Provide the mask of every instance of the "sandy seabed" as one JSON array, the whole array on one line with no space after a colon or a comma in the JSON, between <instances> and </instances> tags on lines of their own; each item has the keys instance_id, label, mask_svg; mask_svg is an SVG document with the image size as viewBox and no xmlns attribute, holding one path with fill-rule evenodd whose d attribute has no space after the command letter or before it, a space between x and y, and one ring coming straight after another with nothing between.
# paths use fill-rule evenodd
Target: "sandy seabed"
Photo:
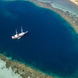
<instances>
[{"instance_id":1,"label":"sandy seabed","mask_svg":"<svg viewBox=\"0 0 78 78\"><path fill-rule=\"evenodd\" d=\"M77 5L78 5L78 0L70 0L71 2Z\"/></svg>"}]
</instances>

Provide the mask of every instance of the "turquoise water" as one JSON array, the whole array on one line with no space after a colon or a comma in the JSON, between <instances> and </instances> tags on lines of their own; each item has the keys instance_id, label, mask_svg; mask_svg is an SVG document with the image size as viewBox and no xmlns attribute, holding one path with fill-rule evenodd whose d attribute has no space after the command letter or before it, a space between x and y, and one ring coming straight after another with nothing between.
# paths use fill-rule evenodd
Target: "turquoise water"
<instances>
[{"instance_id":1,"label":"turquoise water","mask_svg":"<svg viewBox=\"0 0 78 78\"><path fill-rule=\"evenodd\" d=\"M6 53L14 58L20 59L18 58L20 58L27 62L27 63L32 65L48 73L50 73L50 72L58 74L64 76L72 75L77 69L78 67L78 53L77 44L76 40L71 32L73 32L74 31L66 21L57 14L54 12L47 9L42 8L38 7L33 4L29 2L6 2L5 3L0 2L0 48L8 52ZM15 30L17 29L19 33L20 31L21 25L24 29L24 31L27 30L30 32L27 34L22 38L18 40L13 40L12 41L11 36L15 34Z\"/></svg>"}]
</instances>

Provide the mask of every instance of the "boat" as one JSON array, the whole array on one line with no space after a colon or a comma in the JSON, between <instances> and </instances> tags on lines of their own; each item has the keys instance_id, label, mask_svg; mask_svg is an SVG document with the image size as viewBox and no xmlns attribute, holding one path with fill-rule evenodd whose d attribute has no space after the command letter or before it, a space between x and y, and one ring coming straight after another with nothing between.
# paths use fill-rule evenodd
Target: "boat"
<instances>
[{"instance_id":1,"label":"boat","mask_svg":"<svg viewBox=\"0 0 78 78\"><path fill-rule=\"evenodd\" d=\"M12 37L12 39L21 39L24 35L28 33L28 31L26 31L24 32L22 28L21 26L21 32L19 34L16 29L16 34L10 37Z\"/></svg>"}]
</instances>

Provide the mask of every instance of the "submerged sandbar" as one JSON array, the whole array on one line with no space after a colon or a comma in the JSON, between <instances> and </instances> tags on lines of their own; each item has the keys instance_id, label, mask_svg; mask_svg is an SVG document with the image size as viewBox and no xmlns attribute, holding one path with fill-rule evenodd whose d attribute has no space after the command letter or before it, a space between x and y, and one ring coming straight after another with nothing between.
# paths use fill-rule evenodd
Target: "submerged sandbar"
<instances>
[{"instance_id":1,"label":"submerged sandbar","mask_svg":"<svg viewBox=\"0 0 78 78\"><path fill-rule=\"evenodd\" d=\"M8 76L15 75L12 77L17 78L59 78L56 76L49 76L49 75L35 69L20 62L12 60L13 59L10 59L2 54L0 54L0 71L6 72L7 69L8 71L6 75L5 73L5 76L6 78L8 73ZM0 73L0 77L4 77L3 72L1 75Z\"/></svg>"},{"instance_id":2,"label":"submerged sandbar","mask_svg":"<svg viewBox=\"0 0 78 78\"><path fill-rule=\"evenodd\" d=\"M35 0L29 0L29 1L34 3L35 4L41 6L39 7L47 8L51 10L52 10L57 13L61 16L66 20L67 20L67 21L76 32L78 35L78 18L77 14L72 13L70 10L67 10L61 9L57 7L52 6L53 3L49 2L45 1L47 2L43 1ZM71 1L70 0L70 2L71 2Z\"/></svg>"}]
</instances>

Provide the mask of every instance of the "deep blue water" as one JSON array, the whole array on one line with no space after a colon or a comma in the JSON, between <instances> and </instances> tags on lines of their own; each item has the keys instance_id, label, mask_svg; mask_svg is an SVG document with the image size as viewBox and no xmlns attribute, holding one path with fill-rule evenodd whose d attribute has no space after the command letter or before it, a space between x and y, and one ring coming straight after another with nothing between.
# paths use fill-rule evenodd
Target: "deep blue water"
<instances>
[{"instance_id":1,"label":"deep blue water","mask_svg":"<svg viewBox=\"0 0 78 78\"><path fill-rule=\"evenodd\" d=\"M56 74L64 75L70 75L75 71L77 70L78 66L78 53L77 55L78 50L76 46L77 46L76 40L72 37L74 37L72 33L70 33L74 31L66 21L57 14L54 12L47 9L42 8L38 7L31 3L27 2L11 2L1 3L0 1L0 48L6 51L14 57L18 58L18 57L22 59L27 62L27 63L32 64L37 67L44 71L51 72L56 72ZM27 30L29 31L29 33L19 40L13 40L12 41L11 36L15 34L15 30L17 29L19 33L20 31L21 25L24 29L24 31Z\"/></svg>"}]
</instances>

